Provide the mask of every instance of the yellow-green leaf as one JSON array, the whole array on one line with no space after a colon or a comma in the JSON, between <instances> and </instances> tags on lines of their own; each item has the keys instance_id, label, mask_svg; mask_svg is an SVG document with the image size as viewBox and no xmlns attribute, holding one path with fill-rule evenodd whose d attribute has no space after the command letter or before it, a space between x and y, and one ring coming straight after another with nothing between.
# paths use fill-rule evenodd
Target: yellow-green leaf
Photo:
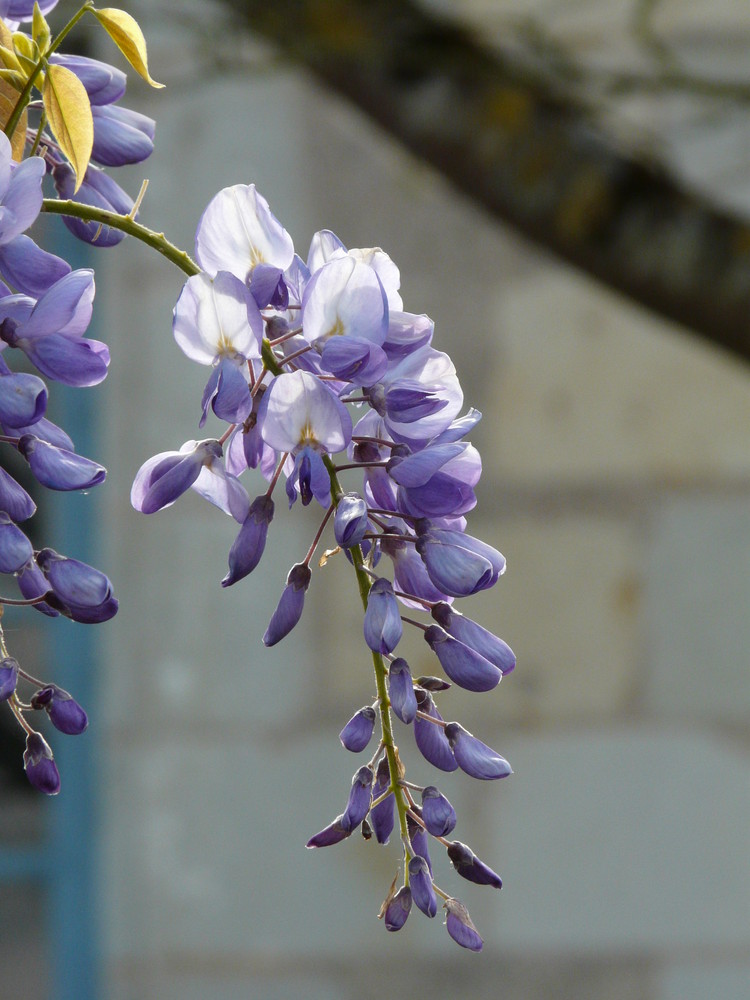
<instances>
[{"instance_id":1,"label":"yellow-green leaf","mask_svg":"<svg viewBox=\"0 0 750 1000\"><path fill-rule=\"evenodd\" d=\"M32 24L32 36L37 45L40 50L45 51L50 40L50 31L49 26L41 11L37 1L34 5Z\"/></svg>"},{"instance_id":2,"label":"yellow-green leaf","mask_svg":"<svg viewBox=\"0 0 750 1000\"><path fill-rule=\"evenodd\" d=\"M80 186L89 162L93 144L93 121L89 99L84 86L73 72L58 64L49 64L42 92L45 111L52 131L63 152L70 162L76 175L76 192Z\"/></svg>"},{"instance_id":3,"label":"yellow-green leaf","mask_svg":"<svg viewBox=\"0 0 750 1000\"><path fill-rule=\"evenodd\" d=\"M17 102L19 94L12 83L0 78L0 128L4 128ZM11 138L11 143L13 159L20 162L23 157L25 146L27 119L27 114L24 110ZM24 89L22 84L20 89Z\"/></svg>"},{"instance_id":4,"label":"yellow-green leaf","mask_svg":"<svg viewBox=\"0 0 750 1000\"><path fill-rule=\"evenodd\" d=\"M165 86L152 79L148 71L147 60L146 42L139 25L132 16L124 11L114 8L106 8L92 11L131 65L141 77L153 87L160 88Z\"/></svg>"},{"instance_id":5,"label":"yellow-green leaf","mask_svg":"<svg viewBox=\"0 0 750 1000\"><path fill-rule=\"evenodd\" d=\"M14 51L4 45L0 44L0 60L7 69L15 70L17 72L21 70L21 65Z\"/></svg>"},{"instance_id":6,"label":"yellow-green leaf","mask_svg":"<svg viewBox=\"0 0 750 1000\"><path fill-rule=\"evenodd\" d=\"M0 68L0 79L6 82L20 95L23 91L27 81L23 75L13 70L4 68Z\"/></svg>"},{"instance_id":7,"label":"yellow-green leaf","mask_svg":"<svg viewBox=\"0 0 750 1000\"><path fill-rule=\"evenodd\" d=\"M12 37L15 49L19 57L25 57L31 60L35 63L39 61L39 51L35 42L28 36L21 32L15 32Z\"/></svg>"}]
</instances>

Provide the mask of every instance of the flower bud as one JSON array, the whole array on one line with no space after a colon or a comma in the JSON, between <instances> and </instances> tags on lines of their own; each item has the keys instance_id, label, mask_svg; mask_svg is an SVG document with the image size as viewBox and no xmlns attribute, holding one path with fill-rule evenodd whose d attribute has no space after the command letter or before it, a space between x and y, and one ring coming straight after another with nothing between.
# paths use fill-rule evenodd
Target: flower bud
<instances>
[{"instance_id":1,"label":"flower bud","mask_svg":"<svg viewBox=\"0 0 750 1000\"><path fill-rule=\"evenodd\" d=\"M379 578L373 584L369 592L364 621L364 638L369 648L374 652L389 653L397 646L402 634L402 626L398 604L390 581L384 578Z\"/></svg>"},{"instance_id":2,"label":"flower bud","mask_svg":"<svg viewBox=\"0 0 750 1000\"><path fill-rule=\"evenodd\" d=\"M434 786L426 786L422 792L422 817L428 832L434 836L447 836L456 827L456 816L455 811L446 797Z\"/></svg>"},{"instance_id":3,"label":"flower bud","mask_svg":"<svg viewBox=\"0 0 750 1000\"><path fill-rule=\"evenodd\" d=\"M425 859L419 856L413 856L408 865L410 886L413 900L420 910L431 918L435 916L437 911L437 902L428 865Z\"/></svg>"},{"instance_id":4,"label":"flower bud","mask_svg":"<svg viewBox=\"0 0 750 1000\"><path fill-rule=\"evenodd\" d=\"M468 846L457 841L449 844L447 851L448 856L454 868L463 878L480 885L489 885L498 889L502 888L502 878L478 858Z\"/></svg>"},{"instance_id":5,"label":"flower bud","mask_svg":"<svg viewBox=\"0 0 750 1000\"><path fill-rule=\"evenodd\" d=\"M409 886L402 886L386 906L384 917L385 926L386 930L394 932L400 930L404 925L409 915L412 904L412 893Z\"/></svg>"},{"instance_id":6,"label":"flower bud","mask_svg":"<svg viewBox=\"0 0 750 1000\"><path fill-rule=\"evenodd\" d=\"M374 709L370 706L365 706L358 711L349 721L342 730L339 736L342 745L348 750L355 753L360 752L368 745L373 734L376 714Z\"/></svg>"},{"instance_id":7,"label":"flower bud","mask_svg":"<svg viewBox=\"0 0 750 1000\"><path fill-rule=\"evenodd\" d=\"M10 574L18 572L33 557L33 548L28 538L16 525L5 511L0 510L0 573Z\"/></svg>"},{"instance_id":8,"label":"flower bud","mask_svg":"<svg viewBox=\"0 0 750 1000\"><path fill-rule=\"evenodd\" d=\"M23 755L25 772L30 783L41 792L48 795L56 795L60 788L60 777L51 749L40 733L33 732L27 735L26 748Z\"/></svg>"},{"instance_id":9,"label":"flower bud","mask_svg":"<svg viewBox=\"0 0 750 1000\"><path fill-rule=\"evenodd\" d=\"M394 712L401 721L407 725L412 723L416 717L417 703L412 679L408 664L403 658L399 657L392 661L389 669L388 682L389 698Z\"/></svg>"},{"instance_id":10,"label":"flower bud","mask_svg":"<svg viewBox=\"0 0 750 1000\"><path fill-rule=\"evenodd\" d=\"M311 572L308 566L301 564L296 564L290 571L287 578L287 584L283 592L278 605L263 637L264 644L269 647L277 643L289 633L300 620L304 605L304 595L309 585L311 578Z\"/></svg>"},{"instance_id":11,"label":"flower bud","mask_svg":"<svg viewBox=\"0 0 750 1000\"><path fill-rule=\"evenodd\" d=\"M407 828L409 839L415 854L423 858L426 862L431 876L432 874L432 864L429 852L429 838L425 828L407 813ZM417 806L413 806L413 811L421 820L423 811Z\"/></svg>"},{"instance_id":12,"label":"flower bud","mask_svg":"<svg viewBox=\"0 0 750 1000\"><path fill-rule=\"evenodd\" d=\"M8 700L14 692L17 685L19 666L17 661L12 657L6 657L0 661L0 702Z\"/></svg>"},{"instance_id":13,"label":"flower bud","mask_svg":"<svg viewBox=\"0 0 750 1000\"><path fill-rule=\"evenodd\" d=\"M478 779L487 780L499 779L511 774L512 770L508 762L491 748L476 738L457 723L451 722L446 725L445 734L459 767L470 775Z\"/></svg>"},{"instance_id":14,"label":"flower bud","mask_svg":"<svg viewBox=\"0 0 750 1000\"><path fill-rule=\"evenodd\" d=\"M43 485L50 489L61 491L68 491L88 489L104 481L106 477L106 470L96 463L71 451L57 447L30 434L25 434L18 440L18 450L27 461L35 478Z\"/></svg>"},{"instance_id":15,"label":"flower bud","mask_svg":"<svg viewBox=\"0 0 750 1000\"><path fill-rule=\"evenodd\" d=\"M310 849L334 845L351 836L352 828L346 828L343 824L343 815L340 815L330 824L318 833L309 839L305 846Z\"/></svg>"},{"instance_id":16,"label":"flower bud","mask_svg":"<svg viewBox=\"0 0 750 1000\"><path fill-rule=\"evenodd\" d=\"M512 671L515 666L516 660L513 651L504 641L465 616L445 602L438 602L431 608L431 613L436 622L451 635L473 649L496 666L504 675Z\"/></svg>"},{"instance_id":17,"label":"flower bud","mask_svg":"<svg viewBox=\"0 0 750 1000\"><path fill-rule=\"evenodd\" d=\"M264 551L268 528L274 514L274 503L270 496L262 495L254 500L237 537L231 547L228 559L229 571L221 583L222 587L230 586L253 571L259 563Z\"/></svg>"},{"instance_id":18,"label":"flower bud","mask_svg":"<svg viewBox=\"0 0 750 1000\"><path fill-rule=\"evenodd\" d=\"M394 796L392 792L370 810L370 821L378 843L387 844L394 827ZM390 770L387 755L384 754L378 765L376 776L372 791L372 800L374 801L386 792L391 783Z\"/></svg>"},{"instance_id":19,"label":"flower bud","mask_svg":"<svg viewBox=\"0 0 750 1000\"><path fill-rule=\"evenodd\" d=\"M449 899L443 904L446 911L446 928L452 939L461 946L476 952L482 951L483 941L471 919L466 907L457 899Z\"/></svg>"},{"instance_id":20,"label":"flower bud","mask_svg":"<svg viewBox=\"0 0 750 1000\"><path fill-rule=\"evenodd\" d=\"M334 533L337 543L343 548L350 548L358 544L362 541L368 526L368 514L366 502L355 493L350 493L342 497L337 506L334 518Z\"/></svg>"},{"instance_id":21,"label":"flower bud","mask_svg":"<svg viewBox=\"0 0 750 1000\"><path fill-rule=\"evenodd\" d=\"M417 747L426 760L441 770L448 772L456 770L458 765L442 727L439 725L417 717L414 722L414 734ZM419 711L442 722L442 717L438 711L430 694L424 689L416 688L415 693Z\"/></svg>"},{"instance_id":22,"label":"flower bud","mask_svg":"<svg viewBox=\"0 0 750 1000\"><path fill-rule=\"evenodd\" d=\"M53 725L60 731L69 735L79 735L88 727L88 719L86 713L68 692L54 685L49 685L40 689L32 696L31 707L37 710L42 709L46 711Z\"/></svg>"},{"instance_id":23,"label":"flower bud","mask_svg":"<svg viewBox=\"0 0 750 1000\"><path fill-rule=\"evenodd\" d=\"M431 625L424 631L424 639L436 654L445 672L456 684L465 689L477 692L491 691L502 679L502 671L470 647L450 635L438 625Z\"/></svg>"},{"instance_id":24,"label":"flower bud","mask_svg":"<svg viewBox=\"0 0 750 1000\"><path fill-rule=\"evenodd\" d=\"M372 768L363 765L354 775L346 809L341 819L342 828L353 830L359 826L369 812L373 779Z\"/></svg>"}]
</instances>

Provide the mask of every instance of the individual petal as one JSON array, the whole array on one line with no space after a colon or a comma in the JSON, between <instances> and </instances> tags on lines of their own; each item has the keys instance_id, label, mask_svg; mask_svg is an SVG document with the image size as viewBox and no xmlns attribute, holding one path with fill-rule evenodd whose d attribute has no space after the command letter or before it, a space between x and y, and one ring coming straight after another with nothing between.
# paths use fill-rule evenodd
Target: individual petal
<instances>
[{"instance_id":1,"label":"individual petal","mask_svg":"<svg viewBox=\"0 0 750 1000\"><path fill-rule=\"evenodd\" d=\"M302 447L316 445L331 454L344 450L351 439L352 425L350 416L344 405L319 379L307 372L297 371L283 374L276 377L265 393L259 411L263 439L273 448L280 452L294 452Z\"/></svg>"},{"instance_id":2,"label":"individual petal","mask_svg":"<svg viewBox=\"0 0 750 1000\"><path fill-rule=\"evenodd\" d=\"M263 637L263 641L266 646L274 645L287 635L296 625L300 620L304 605L304 595L309 585L311 578L311 572L308 566L301 564L296 564L290 571L287 578L287 583L273 616Z\"/></svg>"},{"instance_id":3,"label":"individual petal","mask_svg":"<svg viewBox=\"0 0 750 1000\"><path fill-rule=\"evenodd\" d=\"M479 740L454 721L445 725L445 734L458 764L465 772L476 778L484 780L491 780L505 777L511 774L512 770L508 762L495 751Z\"/></svg>"},{"instance_id":4,"label":"individual petal","mask_svg":"<svg viewBox=\"0 0 750 1000\"><path fill-rule=\"evenodd\" d=\"M461 946L475 952L482 951L483 941L471 919L466 907L458 900L452 898L445 901L444 908L447 912L446 919L446 928L452 939Z\"/></svg>"},{"instance_id":5,"label":"individual petal","mask_svg":"<svg viewBox=\"0 0 750 1000\"><path fill-rule=\"evenodd\" d=\"M131 504L135 509L147 514L153 513L170 505L196 481L206 460L213 456L221 456L221 447L217 441L208 440L200 442L187 441L178 452L166 452L157 454L143 464L136 475L131 490Z\"/></svg>"},{"instance_id":6,"label":"individual petal","mask_svg":"<svg viewBox=\"0 0 750 1000\"><path fill-rule=\"evenodd\" d=\"M404 389L420 386L429 392L432 399L422 401L427 411L416 421L400 421L393 415L386 413L385 420L390 434L395 440L407 443L415 447L420 447L446 430L457 415L463 404L463 395L454 365L449 356L428 346L424 346L400 359L389 369L382 381L388 394L400 385ZM445 406L437 406L438 401L445 401ZM407 396L401 402L409 401Z\"/></svg>"},{"instance_id":7,"label":"individual petal","mask_svg":"<svg viewBox=\"0 0 750 1000\"><path fill-rule=\"evenodd\" d=\"M286 491L291 509L299 493L303 506L308 505L314 497L325 510L331 505L331 493L330 476L320 454L311 447L305 447L296 456L291 474L287 478Z\"/></svg>"},{"instance_id":8,"label":"individual petal","mask_svg":"<svg viewBox=\"0 0 750 1000\"><path fill-rule=\"evenodd\" d=\"M434 330L434 323L427 315L417 315L390 309L389 314L389 326L383 348L392 362L396 361L426 345L430 344Z\"/></svg>"},{"instance_id":9,"label":"individual petal","mask_svg":"<svg viewBox=\"0 0 750 1000\"><path fill-rule=\"evenodd\" d=\"M419 522L417 528L416 549L424 562L431 580L440 590L449 595L458 597L470 595L493 586L506 567L505 559L496 549L459 531L435 528L428 524Z\"/></svg>"},{"instance_id":10,"label":"individual petal","mask_svg":"<svg viewBox=\"0 0 750 1000\"><path fill-rule=\"evenodd\" d=\"M448 772L456 770L459 766L441 725L422 719L418 715L414 722L414 735L417 746L421 754L434 766L441 770ZM414 690L417 700L418 711L427 715L432 718L442 722L442 717L435 706L433 700L427 691L419 687Z\"/></svg>"},{"instance_id":11,"label":"individual petal","mask_svg":"<svg viewBox=\"0 0 750 1000\"><path fill-rule=\"evenodd\" d=\"M4 426L17 427L33 424L45 414L47 403L47 389L45 383L36 376L30 374L12 373L0 375L0 421Z\"/></svg>"},{"instance_id":12,"label":"individual petal","mask_svg":"<svg viewBox=\"0 0 750 1000\"><path fill-rule=\"evenodd\" d=\"M28 538L17 526L6 512L0 510L0 573L10 574L18 572L33 557L33 548Z\"/></svg>"},{"instance_id":13,"label":"individual petal","mask_svg":"<svg viewBox=\"0 0 750 1000\"><path fill-rule=\"evenodd\" d=\"M325 344L321 354L320 363L323 370L329 372L338 378L357 386L371 385L382 377L387 369L388 357L378 345L356 336L338 337L330 338Z\"/></svg>"},{"instance_id":14,"label":"individual petal","mask_svg":"<svg viewBox=\"0 0 750 1000\"><path fill-rule=\"evenodd\" d=\"M29 494L13 479L7 471L0 466L0 511L5 511L13 521L17 522L26 520L34 514L36 506Z\"/></svg>"},{"instance_id":15,"label":"individual petal","mask_svg":"<svg viewBox=\"0 0 750 1000\"><path fill-rule=\"evenodd\" d=\"M475 650L456 639L438 625L431 625L423 633L425 640L438 657L445 673L459 686L471 691L482 692L492 690L502 680L502 671Z\"/></svg>"},{"instance_id":16,"label":"individual petal","mask_svg":"<svg viewBox=\"0 0 750 1000\"><path fill-rule=\"evenodd\" d=\"M248 281L255 266L261 263L274 265L284 271L292 262L294 251L292 239L270 210L268 203L256 190L255 185L235 185L221 190L211 201L204 212L197 229L195 246L198 263L211 274L221 270L230 271L244 282Z\"/></svg>"},{"instance_id":17,"label":"individual petal","mask_svg":"<svg viewBox=\"0 0 750 1000\"><path fill-rule=\"evenodd\" d=\"M17 582L22 595L27 600L38 598L49 594L51 599L54 599L50 586L44 575L35 562L30 561L20 572L17 577ZM39 601L33 605L34 610L38 611L49 617L60 617L60 611L44 601Z\"/></svg>"},{"instance_id":18,"label":"individual petal","mask_svg":"<svg viewBox=\"0 0 750 1000\"><path fill-rule=\"evenodd\" d=\"M31 425L11 429L10 436L22 436L26 434L30 434L57 447L71 451L75 450L73 441L63 429L46 418L42 417ZM15 521L23 520L23 517L13 517Z\"/></svg>"},{"instance_id":19,"label":"individual petal","mask_svg":"<svg viewBox=\"0 0 750 1000\"><path fill-rule=\"evenodd\" d=\"M249 285L250 292L258 307L262 309L270 306L277 309L285 310L289 303L289 292L283 277L283 269L270 264L258 263L253 269Z\"/></svg>"},{"instance_id":20,"label":"individual petal","mask_svg":"<svg viewBox=\"0 0 750 1000\"><path fill-rule=\"evenodd\" d=\"M370 706L366 706L358 710L355 714L347 723L339 734L339 738L344 748L352 752L361 752L369 743L373 734L376 715L374 709Z\"/></svg>"},{"instance_id":21,"label":"individual petal","mask_svg":"<svg viewBox=\"0 0 750 1000\"><path fill-rule=\"evenodd\" d=\"M244 365L244 360L237 358L223 357L213 370L205 389L202 400L202 417L198 426L203 427L206 421L209 405L217 416L228 423L242 423L249 415L252 409L252 401L247 380L241 369Z\"/></svg>"},{"instance_id":22,"label":"individual petal","mask_svg":"<svg viewBox=\"0 0 750 1000\"><path fill-rule=\"evenodd\" d=\"M417 452L403 456L396 453L388 463L387 470L392 479L400 486L409 487L414 487L426 485L434 475L454 458L462 453L469 446L464 443L454 442L433 447L429 446Z\"/></svg>"},{"instance_id":23,"label":"individual petal","mask_svg":"<svg viewBox=\"0 0 750 1000\"><path fill-rule=\"evenodd\" d=\"M361 824L369 811L373 778L373 772L369 766L365 765L358 770L354 775L346 809L341 819L341 826L353 830Z\"/></svg>"},{"instance_id":24,"label":"individual petal","mask_svg":"<svg viewBox=\"0 0 750 1000\"><path fill-rule=\"evenodd\" d=\"M372 584L368 596L363 628L365 641L370 649L378 653L390 653L400 641L403 629L398 605L390 581L384 578L379 578Z\"/></svg>"},{"instance_id":25,"label":"individual petal","mask_svg":"<svg viewBox=\"0 0 750 1000\"><path fill-rule=\"evenodd\" d=\"M33 732L27 735L26 746L23 757L26 775L31 784L40 791L48 795L56 795L60 788L60 778L51 749L40 733Z\"/></svg>"},{"instance_id":26,"label":"individual petal","mask_svg":"<svg viewBox=\"0 0 750 1000\"><path fill-rule=\"evenodd\" d=\"M468 846L457 841L449 844L447 848L447 854L454 868L463 878L480 885L489 885L498 889L502 888L502 878L478 858Z\"/></svg>"},{"instance_id":27,"label":"individual petal","mask_svg":"<svg viewBox=\"0 0 750 1000\"><path fill-rule=\"evenodd\" d=\"M0 702L8 700L15 690L17 685L19 665L17 661L12 657L5 657L0 662Z\"/></svg>"},{"instance_id":28,"label":"individual petal","mask_svg":"<svg viewBox=\"0 0 750 1000\"><path fill-rule=\"evenodd\" d=\"M68 735L79 735L88 727L88 719L86 713L76 700L66 691L55 685L48 685L34 693L31 699L31 705L33 709L42 709L46 712L55 728Z\"/></svg>"},{"instance_id":29,"label":"individual petal","mask_svg":"<svg viewBox=\"0 0 750 1000\"><path fill-rule=\"evenodd\" d=\"M22 336L26 338L44 337L53 334L62 334L67 337L79 337L85 333L91 320L95 290L94 271L89 268L70 271L48 288L35 305L23 327Z\"/></svg>"},{"instance_id":30,"label":"individual petal","mask_svg":"<svg viewBox=\"0 0 750 1000\"><path fill-rule=\"evenodd\" d=\"M409 886L402 886L386 905L384 917L385 930L395 932L401 929L404 925L409 915L412 904L412 893Z\"/></svg>"},{"instance_id":31,"label":"individual petal","mask_svg":"<svg viewBox=\"0 0 750 1000\"><path fill-rule=\"evenodd\" d=\"M46 166L43 158L34 155L15 166L12 172L10 182L2 198L2 212L0 212L0 243L5 244L14 239L30 227L38 217L42 206L42 194L41 183L46 171Z\"/></svg>"},{"instance_id":32,"label":"individual petal","mask_svg":"<svg viewBox=\"0 0 750 1000\"><path fill-rule=\"evenodd\" d=\"M313 274L305 290L302 305L302 335L308 343L318 343L321 347L331 337L352 336L380 345L384 341L388 326L388 302L380 279L372 268L347 255L333 259Z\"/></svg>"},{"instance_id":33,"label":"individual petal","mask_svg":"<svg viewBox=\"0 0 750 1000\"><path fill-rule=\"evenodd\" d=\"M40 248L29 236L23 234L0 246L0 272L10 284L21 292L36 298L42 295L56 282L70 272L70 265L61 258Z\"/></svg>"},{"instance_id":34,"label":"individual petal","mask_svg":"<svg viewBox=\"0 0 750 1000\"><path fill-rule=\"evenodd\" d=\"M64 384L76 387L86 387L100 384L107 375L110 357L107 345L99 341L87 338L70 338L58 333L32 339L20 339L17 344L41 373L47 377Z\"/></svg>"},{"instance_id":35,"label":"individual petal","mask_svg":"<svg viewBox=\"0 0 750 1000\"><path fill-rule=\"evenodd\" d=\"M244 523L250 509L250 501L246 490L236 477L226 471L222 456L211 449L191 489L232 517L240 524Z\"/></svg>"},{"instance_id":36,"label":"individual petal","mask_svg":"<svg viewBox=\"0 0 750 1000\"><path fill-rule=\"evenodd\" d=\"M350 548L361 543L368 528L368 510L365 501L357 493L347 493L339 500L334 517L334 535L338 544L343 548Z\"/></svg>"},{"instance_id":37,"label":"individual petal","mask_svg":"<svg viewBox=\"0 0 750 1000\"><path fill-rule=\"evenodd\" d=\"M102 166L114 167L142 162L152 154L154 145L155 123L152 118L127 108L106 105L92 107L94 134L91 159Z\"/></svg>"},{"instance_id":38,"label":"individual petal","mask_svg":"<svg viewBox=\"0 0 750 1000\"><path fill-rule=\"evenodd\" d=\"M73 452L51 445L31 434L26 434L19 439L18 450L26 459L36 479L43 485L51 489L65 491L88 489L102 482L106 476L106 470L96 463Z\"/></svg>"},{"instance_id":39,"label":"individual petal","mask_svg":"<svg viewBox=\"0 0 750 1000\"><path fill-rule=\"evenodd\" d=\"M413 901L421 911L431 918L435 916L437 911L437 902L428 865L424 858L417 856L413 856L408 863L409 880Z\"/></svg>"},{"instance_id":40,"label":"individual petal","mask_svg":"<svg viewBox=\"0 0 750 1000\"><path fill-rule=\"evenodd\" d=\"M417 705L413 682L408 663L403 658L399 657L391 662L388 675L388 690L392 709L399 719L407 725L412 723L416 717Z\"/></svg>"},{"instance_id":41,"label":"individual petal","mask_svg":"<svg viewBox=\"0 0 750 1000\"><path fill-rule=\"evenodd\" d=\"M268 528L274 514L274 503L270 496L264 494L256 498L251 505L247 516L229 552L229 571L221 583L222 587L230 586L246 576L256 568L260 561L265 547Z\"/></svg>"},{"instance_id":42,"label":"individual petal","mask_svg":"<svg viewBox=\"0 0 750 1000\"><path fill-rule=\"evenodd\" d=\"M352 828L346 828L343 824L343 814L326 827L308 840L305 846L310 849L334 845L349 837L352 832Z\"/></svg>"},{"instance_id":43,"label":"individual petal","mask_svg":"<svg viewBox=\"0 0 750 1000\"><path fill-rule=\"evenodd\" d=\"M395 800L392 792L371 808L369 819L375 834L378 843L387 845L394 826L394 814ZM379 762L372 790L372 797L373 803L391 787L391 781L390 770L387 756L385 753Z\"/></svg>"},{"instance_id":44,"label":"individual petal","mask_svg":"<svg viewBox=\"0 0 750 1000\"><path fill-rule=\"evenodd\" d=\"M190 277L185 284L175 307L173 317L173 333L176 341L188 358L202 364L212 364L217 358L237 355L243 358L259 358L263 332L263 322L259 309L245 284L233 274L226 271L220 271L213 277L204 272Z\"/></svg>"},{"instance_id":45,"label":"individual petal","mask_svg":"<svg viewBox=\"0 0 750 1000\"><path fill-rule=\"evenodd\" d=\"M429 833L438 837L445 837L456 827L456 813L448 799L434 786L425 786L421 793L422 803L422 818Z\"/></svg>"},{"instance_id":46,"label":"individual petal","mask_svg":"<svg viewBox=\"0 0 750 1000\"><path fill-rule=\"evenodd\" d=\"M444 602L438 602L431 610L431 614L441 627L495 665L504 676L515 668L516 659L512 649L501 639Z\"/></svg>"}]
</instances>

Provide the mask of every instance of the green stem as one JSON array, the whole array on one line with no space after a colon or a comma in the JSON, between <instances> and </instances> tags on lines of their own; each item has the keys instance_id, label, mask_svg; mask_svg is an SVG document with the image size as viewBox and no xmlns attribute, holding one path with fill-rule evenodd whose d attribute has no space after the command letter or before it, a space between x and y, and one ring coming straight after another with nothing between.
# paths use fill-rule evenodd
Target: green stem
<instances>
[{"instance_id":1,"label":"green stem","mask_svg":"<svg viewBox=\"0 0 750 1000\"><path fill-rule=\"evenodd\" d=\"M68 216L109 226L133 236L159 252L189 276L200 274L200 268L186 253L168 241L163 233L158 233L149 229L128 216L108 211L92 206L70 200L44 199L42 203L42 211L52 214Z\"/></svg>"},{"instance_id":2,"label":"green stem","mask_svg":"<svg viewBox=\"0 0 750 1000\"><path fill-rule=\"evenodd\" d=\"M47 121L46 111L42 110L39 124L36 135L29 153L29 157L33 157L37 151L41 142L43 131Z\"/></svg>"},{"instance_id":3,"label":"green stem","mask_svg":"<svg viewBox=\"0 0 750 1000\"><path fill-rule=\"evenodd\" d=\"M83 16L86 12L94 9L93 4L87 2L74 14L66 25L61 30L45 52L41 56L22 91L4 128L5 134L11 139L21 115L29 102L31 92L39 72L44 68L50 55L57 49L62 41L74 26Z\"/></svg>"}]
</instances>

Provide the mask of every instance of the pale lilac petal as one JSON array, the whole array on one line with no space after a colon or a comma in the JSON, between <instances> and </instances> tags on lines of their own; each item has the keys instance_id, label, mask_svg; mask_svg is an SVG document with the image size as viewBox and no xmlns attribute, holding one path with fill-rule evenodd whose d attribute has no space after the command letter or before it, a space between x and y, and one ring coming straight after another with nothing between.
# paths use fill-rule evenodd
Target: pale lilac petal
<instances>
[{"instance_id":1,"label":"pale lilac petal","mask_svg":"<svg viewBox=\"0 0 750 1000\"><path fill-rule=\"evenodd\" d=\"M173 332L178 345L190 359L202 364L212 364L217 357L236 354L246 358L259 358L263 331L263 322L257 305L244 284L235 275L222 270L212 279L206 272L188 278L174 309Z\"/></svg>"},{"instance_id":2,"label":"pale lilac petal","mask_svg":"<svg viewBox=\"0 0 750 1000\"><path fill-rule=\"evenodd\" d=\"M0 247L0 270L6 279L16 288L30 296L39 297L56 282L70 272L70 265L59 257L40 248L27 235L20 235Z\"/></svg>"},{"instance_id":3,"label":"pale lilac petal","mask_svg":"<svg viewBox=\"0 0 750 1000\"><path fill-rule=\"evenodd\" d=\"M352 427L351 419L345 407L331 391L314 376L306 372L299 371L291 373L284 373L276 377L265 394L261 406L263 440L279 452L292 451L310 445L316 445L332 453L344 450L351 439Z\"/></svg>"},{"instance_id":4,"label":"pale lilac petal","mask_svg":"<svg viewBox=\"0 0 750 1000\"><path fill-rule=\"evenodd\" d=\"M25 160L13 170L9 184L2 200L2 212L0 216L0 243L6 243L18 236L31 226L38 216L42 205L42 196L41 183L46 171L46 166L43 158L35 156Z\"/></svg>"},{"instance_id":5,"label":"pale lilac petal","mask_svg":"<svg viewBox=\"0 0 750 1000\"><path fill-rule=\"evenodd\" d=\"M304 338L310 343L323 342L333 336L355 336L379 345L384 341L388 322L388 308L386 296L377 274L367 265L359 263L349 255L331 261L313 275L305 290L301 313Z\"/></svg>"}]
</instances>

